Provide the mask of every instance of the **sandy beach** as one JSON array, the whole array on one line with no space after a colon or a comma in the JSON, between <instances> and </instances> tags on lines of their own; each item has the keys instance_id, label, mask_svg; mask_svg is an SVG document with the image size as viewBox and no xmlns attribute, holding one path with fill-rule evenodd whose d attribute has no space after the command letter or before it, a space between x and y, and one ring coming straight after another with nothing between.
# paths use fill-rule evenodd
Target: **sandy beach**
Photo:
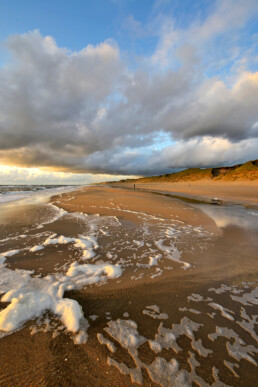
<instances>
[{"instance_id":1,"label":"sandy beach","mask_svg":"<svg viewBox=\"0 0 258 387\"><path fill-rule=\"evenodd\" d=\"M242 186L226 185L185 184L136 186L136 190L119 187L92 186L54 196L49 202L17 201L1 207L0 218L0 334L0 385L65 386L125 386L140 385L147 386L224 385L253 387L257 380L257 265L258 239L257 183ZM226 203L241 203L249 207L187 203L174 198L140 191L144 190L178 193L200 198L220 198Z\"/></svg>"},{"instance_id":2,"label":"sandy beach","mask_svg":"<svg viewBox=\"0 0 258 387\"><path fill-rule=\"evenodd\" d=\"M236 182L228 181L218 181L198 180L198 181L163 183L139 183L135 182L136 188L137 189L166 193L199 199L208 200L215 198L217 198L225 202L235 203L247 205L258 206L258 180L248 181L234 181ZM131 182L119 183L112 183L111 186L118 186L133 189L135 183Z\"/></svg>"}]
</instances>

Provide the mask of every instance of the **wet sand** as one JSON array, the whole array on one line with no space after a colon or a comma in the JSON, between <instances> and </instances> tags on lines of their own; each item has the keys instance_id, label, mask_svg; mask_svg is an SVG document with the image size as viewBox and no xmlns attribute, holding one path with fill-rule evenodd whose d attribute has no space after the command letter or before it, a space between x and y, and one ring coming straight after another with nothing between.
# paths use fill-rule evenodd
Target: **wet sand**
<instances>
[{"instance_id":1,"label":"wet sand","mask_svg":"<svg viewBox=\"0 0 258 387\"><path fill-rule=\"evenodd\" d=\"M79 191L56 196L51 199L52 203L68 212L54 221L50 221L54 209L44 204L29 204L4 206L0 214L0 254L12 250L20 250L17 254L6 257L6 267L12 270L34 270L34 274L43 277L49 274L65 273L72 262L96 264L107 262L121 267L123 271L120 277L101 281L95 284L65 292L64 297L78 301L89 324L87 342L76 346L73 341L74 333L68 332L58 317L46 312L40 319L30 320L20 329L0 339L0 385L93 386L128 386L140 384L147 386L165 385L211 385L254 386L257 379L257 333L256 329L257 299L254 295L257 277L258 227L221 220L206 213L199 208L169 197L153 195L149 193L106 187L88 187ZM48 244L38 251L29 251L28 246L43 245L54 234L75 239L83 235L94 235L99 243L92 258L84 260L81 248L76 248L73 242L62 244ZM1 302L0 309L4 310L8 304Z\"/></svg>"},{"instance_id":2,"label":"wet sand","mask_svg":"<svg viewBox=\"0 0 258 387\"><path fill-rule=\"evenodd\" d=\"M199 181L185 182L163 183L136 183L136 189L168 193L199 199L210 200L214 198L217 198L225 202L236 203L258 207L258 180L250 181L234 181L236 182L197 180ZM133 189L133 182L127 183L122 183L113 183L110 185Z\"/></svg>"}]
</instances>

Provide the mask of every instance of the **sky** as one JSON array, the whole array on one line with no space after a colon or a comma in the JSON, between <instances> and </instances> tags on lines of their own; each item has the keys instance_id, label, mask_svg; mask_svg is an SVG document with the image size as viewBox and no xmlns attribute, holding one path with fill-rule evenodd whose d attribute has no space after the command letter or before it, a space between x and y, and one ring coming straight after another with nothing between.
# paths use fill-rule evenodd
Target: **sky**
<instances>
[{"instance_id":1,"label":"sky","mask_svg":"<svg viewBox=\"0 0 258 387\"><path fill-rule=\"evenodd\" d=\"M0 184L84 184L130 177L168 173L187 167L212 167L240 163L258 158L258 22L258 4L256 0L170 0L71 0L0 0Z\"/></svg>"}]
</instances>

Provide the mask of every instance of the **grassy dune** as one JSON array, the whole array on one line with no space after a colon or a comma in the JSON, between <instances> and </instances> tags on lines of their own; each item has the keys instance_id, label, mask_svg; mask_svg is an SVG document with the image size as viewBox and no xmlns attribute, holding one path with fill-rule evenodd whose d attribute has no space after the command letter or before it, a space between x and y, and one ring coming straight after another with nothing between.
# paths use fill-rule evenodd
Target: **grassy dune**
<instances>
[{"instance_id":1,"label":"grassy dune","mask_svg":"<svg viewBox=\"0 0 258 387\"><path fill-rule=\"evenodd\" d=\"M172 174L168 174L156 176L146 177L137 179L133 179L121 180L120 182L152 183L159 182L163 183L168 182L180 182L204 180L221 181L247 181L258 180L258 160L255 160L244 163L229 167L209 168L205 169L197 168L191 168L178 172Z\"/></svg>"}]
</instances>

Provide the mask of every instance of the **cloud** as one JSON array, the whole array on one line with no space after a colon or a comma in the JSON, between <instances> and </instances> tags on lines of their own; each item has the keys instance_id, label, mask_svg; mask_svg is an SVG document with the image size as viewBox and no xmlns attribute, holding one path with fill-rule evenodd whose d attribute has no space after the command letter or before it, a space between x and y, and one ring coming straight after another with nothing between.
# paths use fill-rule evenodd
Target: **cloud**
<instances>
[{"instance_id":1,"label":"cloud","mask_svg":"<svg viewBox=\"0 0 258 387\"><path fill-rule=\"evenodd\" d=\"M1 184L13 184L19 185L32 184L42 184L40 185L50 184L57 185L55 184L64 185L83 185L88 184L108 181L113 180L121 180L127 177L123 175L114 176L106 174L98 174L97 176L94 174L83 174L56 172L52 172L46 171L36 168L30 168L14 167L10 166L0 165L0 178Z\"/></svg>"},{"instance_id":2,"label":"cloud","mask_svg":"<svg viewBox=\"0 0 258 387\"><path fill-rule=\"evenodd\" d=\"M197 53L201 55L205 52L206 62L208 57L214 59L223 48L228 50L224 54L228 55L228 51L232 49L232 44L236 44L236 40L240 39L239 33L246 25L249 19L256 18L258 11L256 0L219 0L212 3L210 10L206 17L202 18L190 18L190 23L186 23L177 27L178 22L174 15L172 16L159 14L158 17L161 21L159 38L157 46L151 58L154 64L158 64L162 67L170 65L174 62L177 63L176 56L178 48L186 44L191 46ZM207 48L211 52L207 53Z\"/></svg>"},{"instance_id":3,"label":"cloud","mask_svg":"<svg viewBox=\"0 0 258 387\"><path fill-rule=\"evenodd\" d=\"M232 57L227 58L224 52L218 53L217 59L229 65L227 76L207 75L209 65L212 40L229 33L228 25L232 22L235 30L241 29L251 17L254 3L250 0L245 3L241 0L234 2L219 1L213 11L201 22L197 20L183 30L164 16L156 49L150 57L142 58L137 67L132 70L114 41L108 40L95 46L89 45L80 51L74 52L58 47L53 38L48 36L44 37L37 31L10 36L5 45L11 54L11 59L0 71L0 164L22 167L35 167L50 171L61 171L69 173L130 174L160 173L169 169L199 165L208 165L254 158L258 134L258 74L249 69L245 58L246 50L239 49L237 40L230 50L238 53L235 65L231 68ZM160 147L157 139L162 132L169 141Z\"/></svg>"},{"instance_id":4,"label":"cloud","mask_svg":"<svg viewBox=\"0 0 258 387\"><path fill-rule=\"evenodd\" d=\"M221 136L234 141L250 137L256 137L258 133L253 130L253 126L257 120L258 116L258 102L257 98L258 94L258 73L245 72L240 74L231 87L227 87L224 82L216 78L214 78L204 81L193 93L190 100L186 101L183 107L181 104L174 109L169 111L164 117L164 122L163 127L169 130L170 124L173 128L173 134L177 137L190 138L196 136L205 136L209 135L214 137ZM173 122L172 126L169 122Z\"/></svg>"},{"instance_id":5,"label":"cloud","mask_svg":"<svg viewBox=\"0 0 258 387\"><path fill-rule=\"evenodd\" d=\"M205 137L186 140L179 140L161 150L157 149L141 147L142 148L128 148L118 147L114 149L94 153L88 157L86 167L93 171L119 174L148 175L168 173L179 169L191 167L209 167L238 164L236 163L243 163L248 159L252 160L257 159L258 139L247 139L236 142L231 142L230 140L220 137L205 136Z\"/></svg>"},{"instance_id":6,"label":"cloud","mask_svg":"<svg viewBox=\"0 0 258 387\"><path fill-rule=\"evenodd\" d=\"M35 31L27 34L11 36L6 44L13 56L13 62L0 70L1 93L0 98L1 113L0 118L0 139L1 157L12 160L12 153L15 162L26 165L57 165L61 164L76 165L77 160L80 164L80 158L98 147L99 140L96 128L101 106L115 89L118 79L121 74L121 64L118 48L109 42L105 42L95 47L89 45L79 52L70 52L57 46L51 37L42 37L39 32Z\"/></svg>"},{"instance_id":7,"label":"cloud","mask_svg":"<svg viewBox=\"0 0 258 387\"><path fill-rule=\"evenodd\" d=\"M247 157L252 160L257 158L258 139L249 139L240 141L236 143L233 143L226 139L219 137L212 137L206 136L200 139L191 139L187 141L179 141L172 147L168 147L164 149L159 160L153 160L154 164L162 161L163 165L168 168L172 166L175 168L186 168L190 166L195 167L208 167L228 165L232 165L238 163L244 163L247 159Z\"/></svg>"}]
</instances>

